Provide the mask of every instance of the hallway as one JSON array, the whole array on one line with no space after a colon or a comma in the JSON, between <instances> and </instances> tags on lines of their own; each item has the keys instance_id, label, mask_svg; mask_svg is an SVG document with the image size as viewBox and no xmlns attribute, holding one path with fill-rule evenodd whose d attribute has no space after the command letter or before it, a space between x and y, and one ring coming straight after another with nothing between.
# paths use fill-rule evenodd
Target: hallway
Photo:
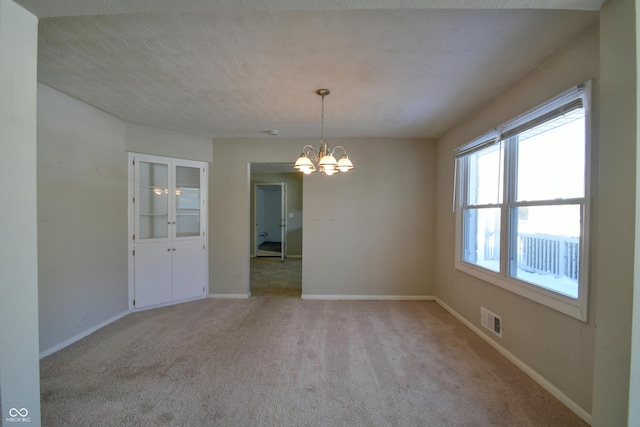
<instances>
[{"instance_id":1,"label":"hallway","mask_svg":"<svg viewBox=\"0 0 640 427\"><path fill-rule=\"evenodd\" d=\"M253 257L250 262L250 291L252 296L264 296L294 298L300 298L302 287L302 259L292 259L288 258L282 263L279 257Z\"/></svg>"}]
</instances>

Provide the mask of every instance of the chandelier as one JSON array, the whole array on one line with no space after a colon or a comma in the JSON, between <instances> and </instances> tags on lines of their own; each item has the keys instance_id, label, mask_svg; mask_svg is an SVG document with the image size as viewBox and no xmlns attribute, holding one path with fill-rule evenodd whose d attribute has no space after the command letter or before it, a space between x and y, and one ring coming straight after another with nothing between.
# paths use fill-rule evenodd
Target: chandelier
<instances>
[{"instance_id":1,"label":"chandelier","mask_svg":"<svg viewBox=\"0 0 640 427\"><path fill-rule=\"evenodd\" d=\"M332 175L341 172L346 172L355 168L347 156L346 151L343 146L337 146L331 149L325 141L324 136L324 97L330 93L330 89L319 89L315 92L322 97L322 121L320 146L317 152L312 145L304 145L302 152L295 163L294 168L305 174L310 174L318 170L322 173L328 175ZM338 162L334 156L334 153L336 149L341 149L343 153Z\"/></svg>"}]
</instances>

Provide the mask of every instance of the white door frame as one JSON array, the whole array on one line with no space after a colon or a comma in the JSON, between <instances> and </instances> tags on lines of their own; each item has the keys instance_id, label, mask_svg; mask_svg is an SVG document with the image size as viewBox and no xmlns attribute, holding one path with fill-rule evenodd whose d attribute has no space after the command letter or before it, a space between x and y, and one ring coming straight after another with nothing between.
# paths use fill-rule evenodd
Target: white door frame
<instances>
[{"instance_id":1,"label":"white door frame","mask_svg":"<svg viewBox=\"0 0 640 427\"><path fill-rule=\"evenodd\" d=\"M259 214L260 210L259 195L259 187L274 186L280 187L281 200L280 209L280 232L281 246L280 257L282 262L284 262L286 251L286 230L287 226L286 203L286 183L282 182L278 183L254 183L254 222L253 226L254 246L254 254L257 258L259 255Z\"/></svg>"}]
</instances>

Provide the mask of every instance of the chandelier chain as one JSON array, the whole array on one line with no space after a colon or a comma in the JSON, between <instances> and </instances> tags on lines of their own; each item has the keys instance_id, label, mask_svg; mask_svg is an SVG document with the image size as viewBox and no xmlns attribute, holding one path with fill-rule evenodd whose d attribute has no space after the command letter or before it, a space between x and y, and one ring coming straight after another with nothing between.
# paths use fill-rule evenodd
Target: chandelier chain
<instances>
[{"instance_id":1,"label":"chandelier chain","mask_svg":"<svg viewBox=\"0 0 640 427\"><path fill-rule=\"evenodd\" d=\"M322 95L321 98L322 98L321 109L321 139L323 143L324 141L324 96L326 95Z\"/></svg>"}]
</instances>

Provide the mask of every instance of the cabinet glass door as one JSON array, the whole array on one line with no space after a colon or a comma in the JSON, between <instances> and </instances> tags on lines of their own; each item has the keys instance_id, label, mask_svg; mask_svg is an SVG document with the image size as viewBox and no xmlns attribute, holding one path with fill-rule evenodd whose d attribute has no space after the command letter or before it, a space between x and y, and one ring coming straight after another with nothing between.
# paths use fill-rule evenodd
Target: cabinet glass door
<instances>
[{"instance_id":1,"label":"cabinet glass door","mask_svg":"<svg viewBox=\"0 0 640 427\"><path fill-rule=\"evenodd\" d=\"M187 237L200 236L201 230L201 175L199 167L176 166L175 173L175 228L176 237Z\"/></svg>"},{"instance_id":2,"label":"cabinet glass door","mask_svg":"<svg viewBox=\"0 0 640 427\"><path fill-rule=\"evenodd\" d=\"M168 164L139 161L138 165L137 196L136 202L139 239L160 239L169 237L169 200L170 196L169 175L169 169Z\"/></svg>"}]
</instances>

